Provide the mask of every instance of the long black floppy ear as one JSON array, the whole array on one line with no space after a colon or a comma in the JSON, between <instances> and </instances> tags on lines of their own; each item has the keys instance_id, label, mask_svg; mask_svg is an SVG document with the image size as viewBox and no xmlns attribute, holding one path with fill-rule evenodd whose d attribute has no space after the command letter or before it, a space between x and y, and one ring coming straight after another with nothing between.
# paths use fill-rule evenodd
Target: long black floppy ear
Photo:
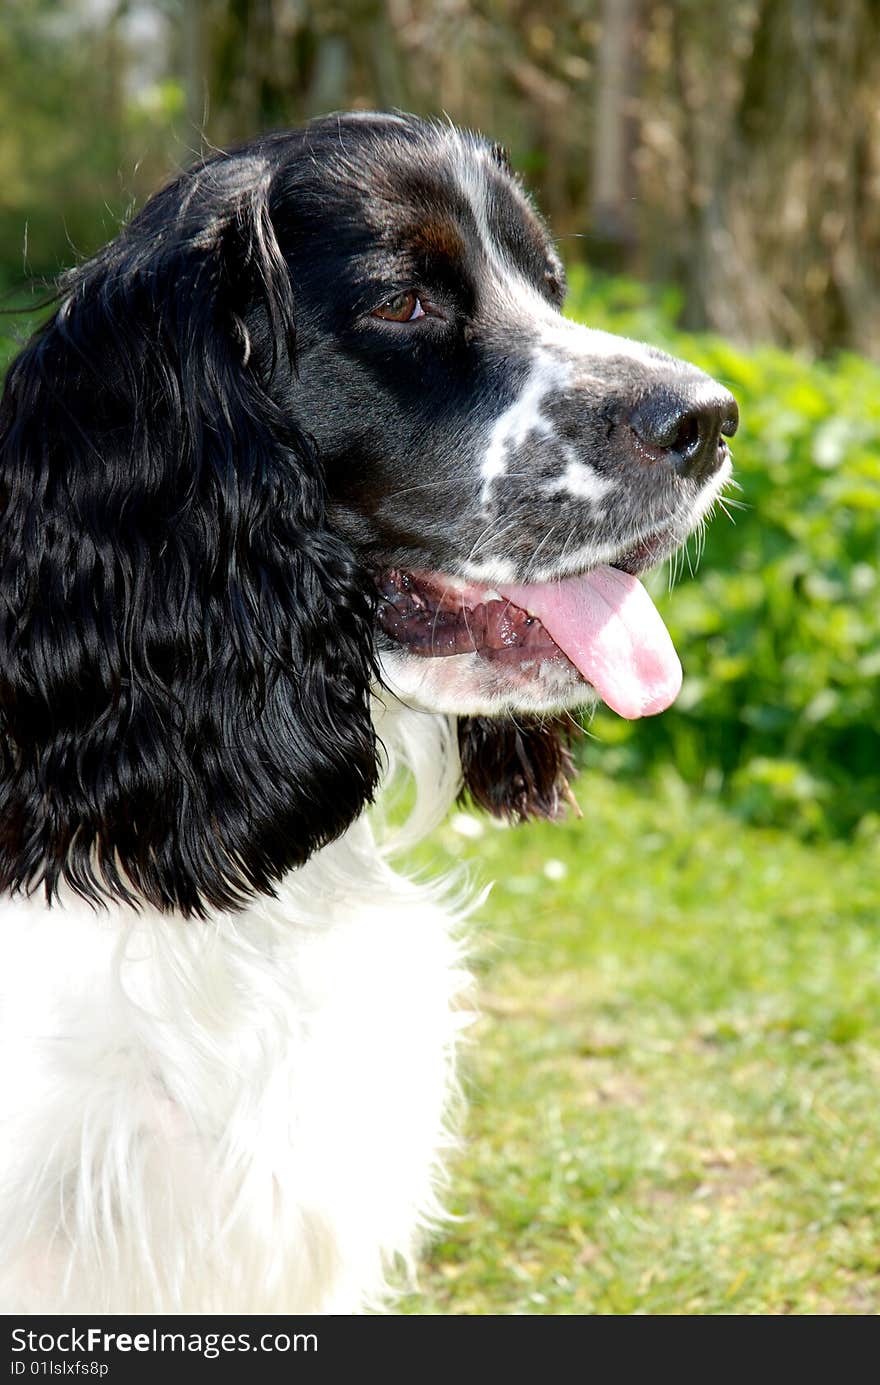
<instances>
[{"instance_id":1,"label":"long black floppy ear","mask_svg":"<svg viewBox=\"0 0 880 1385\"><path fill-rule=\"evenodd\" d=\"M321 471L312 443L291 422L280 403L295 374L293 287L271 220L271 174L260 160L238 156L208 164L159 194L109 247L66 280L60 309L10 367L0 411L0 890L43 887L51 899L62 880L86 898L138 898L189 914L240 905L343 831L371 797L377 778L376 746L368 706L374 659L369 588L347 544L327 524Z\"/></svg>"},{"instance_id":2,"label":"long black floppy ear","mask_svg":"<svg viewBox=\"0 0 880 1385\"><path fill-rule=\"evenodd\" d=\"M514 821L561 818L567 803L580 813L569 784L574 772L571 747L581 730L570 718L518 716L514 718L464 717L458 721L458 736L463 782L462 796L499 818Z\"/></svg>"}]
</instances>

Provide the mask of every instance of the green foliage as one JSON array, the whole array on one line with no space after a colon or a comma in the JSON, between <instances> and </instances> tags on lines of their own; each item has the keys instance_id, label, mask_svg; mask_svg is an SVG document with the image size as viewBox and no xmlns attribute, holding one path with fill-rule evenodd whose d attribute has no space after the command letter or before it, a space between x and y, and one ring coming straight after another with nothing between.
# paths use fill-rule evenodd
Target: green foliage
<instances>
[{"instance_id":1,"label":"green foliage","mask_svg":"<svg viewBox=\"0 0 880 1385\"><path fill-rule=\"evenodd\" d=\"M17 286L29 276L52 276L76 260L90 254L117 231L131 205L165 178L173 159L188 156L175 143L173 131L180 122L183 94L180 82L166 74L149 81L150 54L133 53L125 32L126 5L107 6L42 0L4 0L0 32L0 290Z\"/></svg>"},{"instance_id":2,"label":"green foliage","mask_svg":"<svg viewBox=\"0 0 880 1385\"><path fill-rule=\"evenodd\" d=\"M651 341L698 364L729 387L740 401L742 424L733 446L737 483L730 517L719 512L708 529L705 554L695 578L684 561L672 593L653 587L685 666L685 684L677 705L658 719L629 724L600 711L591 728L604 746L586 751L590 761L610 766L634 773L671 760L686 780L724 790L740 814L754 822L782 824L809 834L852 830L876 833L880 786L880 367L852 354L817 364L769 347L745 354L718 338L683 334L674 325L679 306L675 294L657 295L630 281L603 281L575 269L569 312L580 321Z\"/></svg>"}]
</instances>

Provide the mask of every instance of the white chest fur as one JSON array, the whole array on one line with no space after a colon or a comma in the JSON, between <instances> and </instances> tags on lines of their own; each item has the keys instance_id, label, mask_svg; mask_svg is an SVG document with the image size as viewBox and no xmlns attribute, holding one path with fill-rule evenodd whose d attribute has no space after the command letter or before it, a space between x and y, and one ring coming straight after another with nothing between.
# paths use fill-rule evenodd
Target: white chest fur
<instances>
[{"instance_id":1,"label":"white chest fur","mask_svg":"<svg viewBox=\"0 0 880 1385\"><path fill-rule=\"evenodd\" d=\"M0 1085L3 1133L0 1154L0 1302L6 1311L205 1312L353 1311L380 1296L390 1259L411 1256L419 1231L436 1215L435 1182L445 1141L444 1118L453 1083L453 1050L462 1019L453 1003L468 981L460 965L454 918L436 892L392 871L365 819L283 882L276 897L206 923L116 908L100 913L70 896L49 911L38 898L4 900L0 933ZM457 765L443 720L395 709L380 728L392 761L407 761L417 778L416 833L443 812L456 785Z\"/></svg>"}]
</instances>

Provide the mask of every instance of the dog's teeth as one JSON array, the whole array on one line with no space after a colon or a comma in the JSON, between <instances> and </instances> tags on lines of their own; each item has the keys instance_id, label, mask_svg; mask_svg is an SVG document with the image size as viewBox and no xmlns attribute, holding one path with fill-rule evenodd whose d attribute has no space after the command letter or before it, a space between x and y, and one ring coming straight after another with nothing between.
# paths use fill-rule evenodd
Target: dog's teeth
<instances>
[{"instance_id":1,"label":"dog's teeth","mask_svg":"<svg viewBox=\"0 0 880 1385\"><path fill-rule=\"evenodd\" d=\"M493 602L502 601L503 599L499 593L493 589L484 592L482 598L484 602Z\"/></svg>"}]
</instances>

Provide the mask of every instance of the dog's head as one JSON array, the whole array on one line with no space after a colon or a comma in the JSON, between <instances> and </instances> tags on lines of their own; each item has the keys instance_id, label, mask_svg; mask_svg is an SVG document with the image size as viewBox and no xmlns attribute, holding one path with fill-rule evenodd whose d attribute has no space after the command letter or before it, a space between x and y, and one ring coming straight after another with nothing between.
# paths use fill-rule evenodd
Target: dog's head
<instances>
[{"instance_id":1,"label":"dog's head","mask_svg":"<svg viewBox=\"0 0 880 1385\"><path fill-rule=\"evenodd\" d=\"M726 478L737 407L730 395L698 370L649 347L572 324L561 316L565 274L545 228L497 147L450 127L398 116L332 117L204 162L159 193L110 246L64 281L59 310L10 369L0 417L0 764L0 883L12 888L66 880L83 894L137 895L185 911L236 904L341 832L373 794L378 770L369 694L377 679L420 707L466 716L462 760L476 783L488 772L552 773L534 803L557 782L559 765L534 729L531 748L502 725L494 742L487 718L561 710L600 696L625 717L659 710L675 697L681 672L664 627L635 575L674 550L707 512ZM497 809L510 797L483 784L482 797Z\"/></svg>"}]
</instances>

